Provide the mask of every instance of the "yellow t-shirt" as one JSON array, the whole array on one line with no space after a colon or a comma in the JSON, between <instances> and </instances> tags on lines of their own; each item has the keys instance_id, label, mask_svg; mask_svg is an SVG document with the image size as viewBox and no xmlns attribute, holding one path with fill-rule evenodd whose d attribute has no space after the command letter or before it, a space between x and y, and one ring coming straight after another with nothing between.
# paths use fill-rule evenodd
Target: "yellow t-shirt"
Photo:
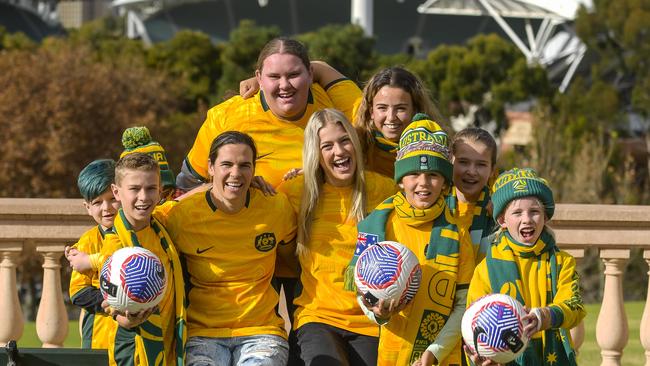
<instances>
[{"instance_id":1,"label":"yellow t-shirt","mask_svg":"<svg viewBox=\"0 0 650 366\"><path fill-rule=\"evenodd\" d=\"M83 316L82 327L82 346L89 346L93 349L107 349L113 338L118 325L111 317L104 313L89 313L82 309ZM89 254L100 253L106 232L99 226L95 226L84 233L74 247L80 251ZM94 271L89 274L80 273L76 271L72 271L70 281L69 292L70 298L74 300L76 296L80 295L85 290L89 288L99 289L99 277L98 272Z\"/></svg>"},{"instance_id":2,"label":"yellow t-shirt","mask_svg":"<svg viewBox=\"0 0 650 366\"><path fill-rule=\"evenodd\" d=\"M149 250L159 258L164 268L167 275L167 286L162 299L158 306L159 311L150 315L148 319L152 324L161 324L163 352L165 361L164 364L174 364L176 359L175 346L175 317L176 311L175 306L174 275L171 266L171 261L166 251L161 245L159 237L151 226L145 228L136 232L137 240L143 248ZM122 242L116 234L108 234L105 239L102 253L106 258L119 249L128 246ZM141 339L140 341L137 336L136 339L136 352L134 359L136 365L148 365ZM123 220L128 224L125 217L118 215L115 220ZM151 339L159 338L154 335L144 335ZM140 327L140 335L147 330ZM148 358L153 358L150 354Z\"/></svg>"},{"instance_id":3,"label":"yellow t-shirt","mask_svg":"<svg viewBox=\"0 0 650 366\"><path fill-rule=\"evenodd\" d=\"M351 108L345 104L353 105L358 93L358 87L349 80L342 80L328 87L328 91L331 95L335 95L338 104L334 104L324 89L315 84L311 86L307 108L302 118L296 121L288 121L276 118L266 103L262 92L258 92L254 97L246 99L236 96L210 109L205 120L198 133L193 146L186 158L186 162L196 177L205 180L208 176L207 168L209 151L213 139L223 132L230 130L235 130L249 134L254 139L258 152L258 159L256 165L256 175L262 176L265 180L275 187L280 184L285 173L290 169L302 167L302 151L304 136L304 129L313 112L326 108L336 108L349 111L347 117L351 120Z\"/></svg>"},{"instance_id":4,"label":"yellow t-shirt","mask_svg":"<svg viewBox=\"0 0 650 366\"><path fill-rule=\"evenodd\" d=\"M275 311L279 298L271 283L275 265L277 248L283 243L289 243L294 239L296 227L295 215L286 197L282 194L266 197L258 189L250 189L246 207L235 214L227 214L218 210L210 195L210 191L196 193L176 204L168 213L163 221L178 250L184 259L189 277L187 285L189 306L187 314L188 324L188 336L221 337L231 337L270 334L285 337L284 322Z\"/></svg>"},{"instance_id":5,"label":"yellow t-shirt","mask_svg":"<svg viewBox=\"0 0 650 366\"><path fill-rule=\"evenodd\" d=\"M419 358L421 354L436 338L432 336L427 344L413 345L418 332L420 331L425 339L429 331L441 329L445 321L428 316L422 320L425 311L432 310L451 312L454 306L454 299L456 287L440 285L444 283L444 275L434 269L426 258L426 248L429 244L433 221L417 226L409 226L405 221L399 219L393 211L388 218L386 229L386 240L399 242L411 249L417 256L422 269L421 286L413 300L400 312L392 316L386 325L382 325L378 354L378 365L384 366L393 365L410 365L413 359ZM458 270L456 285L468 285L472 277L475 264L470 242L460 243ZM443 361L443 365L456 363L460 364L460 342L456 350ZM441 292L445 291L444 297L447 303L434 303L428 295L431 291ZM444 213L448 222L453 223L449 210L445 209ZM414 345L419 349L418 353L414 355Z\"/></svg>"},{"instance_id":6,"label":"yellow t-shirt","mask_svg":"<svg viewBox=\"0 0 650 366\"><path fill-rule=\"evenodd\" d=\"M338 188L325 183L322 188L320 199L314 215L307 255L300 257L301 274L300 279L301 293L294 301L296 308L294 319L294 329L311 322L322 323L363 335L378 336L378 326L367 318L358 305L355 292L344 291L344 272L354 253L357 236L357 220L348 218L351 205L352 187ZM372 172L365 172L368 211L398 190L393 180ZM282 184L278 189L286 193L295 211L299 213L305 177L299 177Z\"/></svg>"}]
</instances>

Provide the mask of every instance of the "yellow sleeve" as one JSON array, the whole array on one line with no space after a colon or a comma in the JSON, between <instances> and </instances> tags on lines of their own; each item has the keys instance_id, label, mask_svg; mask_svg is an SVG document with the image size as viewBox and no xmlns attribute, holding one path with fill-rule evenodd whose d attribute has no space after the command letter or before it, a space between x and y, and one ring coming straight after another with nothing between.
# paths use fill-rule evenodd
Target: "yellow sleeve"
<instances>
[{"instance_id":1,"label":"yellow sleeve","mask_svg":"<svg viewBox=\"0 0 650 366\"><path fill-rule=\"evenodd\" d=\"M294 212L294 213L298 214L300 211L300 204L302 197L302 191L304 184L304 176L299 176L295 178L287 181L283 181L277 188L278 192L281 192L285 194Z\"/></svg>"},{"instance_id":2,"label":"yellow sleeve","mask_svg":"<svg viewBox=\"0 0 650 366\"><path fill-rule=\"evenodd\" d=\"M343 112L352 124L354 120L354 112L358 103L360 102L362 95L361 89L352 81L348 79L339 79L325 86L324 89L331 100L335 108Z\"/></svg>"},{"instance_id":3,"label":"yellow sleeve","mask_svg":"<svg viewBox=\"0 0 650 366\"><path fill-rule=\"evenodd\" d=\"M487 264L486 260L482 260L476 267L473 274L472 278L470 282L469 289L467 295L467 307L480 298L488 294L492 293L492 289L489 281L489 277L487 268Z\"/></svg>"},{"instance_id":4,"label":"yellow sleeve","mask_svg":"<svg viewBox=\"0 0 650 366\"><path fill-rule=\"evenodd\" d=\"M100 271L103 264L113 253L124 246L121 241L117 235L113 233L108 233L105 237L102 247L101 252L95 254L90 256L91 264L94 271Z\"/></svg>"},{"instance_id":5,"label":"yellow sleeve","mask_svg":"<svg viewBox=\"0 0 650 366\"><path fill-rule=\"evenodd\" d=\"M165 201L163 204L157 205L152 214L152 216L165 226L167 225L167 220L173 207L174 207L179 203L176 201Z\"/></svg>"},{"instance_id":6,"label":"yellow sleeve","mask_svg":"<svg viewBox=\"0 0 650 366\"><path fill-rule=\"evenodd\" d=\"M73 270L71 274L69 290L70 299L82 289L92 285L92 276L87 274L81 273ZM73 245L73 247L80 251L90 255L95 252L93 249L93 237L98 237L93 233L98 230L96 226L94 228L87 231L81 236L78 242ZM98 248L102 243L97 243Z\"/></svg>"},{"instance_id":7,"label":"yellow sleeve","mask_svg":"<svg viewBox=\"0 0 650 366\"><path fill-rule=\"evenodd\" d=\"M549 306L552 312L552 327L569 329L578 325L586 315L580 292L579 280L579 276L576 270L576 261L572 256L565 252L560 252L557 256L558 266L559 270L557 288L557 292Z\"/></svg>"},{"instance_id":8,"label":"yellow sleeve","mask_svg":"<svg viewBox=\"0 0 650 366\"><path fill-rule=\"evenodd\" d=\"M205 181L208 176L208 160L209 152L213 139L225 130L227 114L226 112L231 105L242 98L237 96L215 106L208 111L206 119L197 134L194 144L186 157L186 161L193 174L198 174Z\"/></svg>"},{"instance_id":9,"label":"yellow sleeve","mask_svg":"<svg viewBox=\"0 0 650 366\"><path fill-rule=\"evenodd\" d=\"M296 213L295 213L293 208L285 194L279 191L277 195L280 202L279 207L281 212L285 213L283 223L283 229L280 233L280 241L287 243L292 242L296 235L297 225Z\"/></svg>"}]
</instances>

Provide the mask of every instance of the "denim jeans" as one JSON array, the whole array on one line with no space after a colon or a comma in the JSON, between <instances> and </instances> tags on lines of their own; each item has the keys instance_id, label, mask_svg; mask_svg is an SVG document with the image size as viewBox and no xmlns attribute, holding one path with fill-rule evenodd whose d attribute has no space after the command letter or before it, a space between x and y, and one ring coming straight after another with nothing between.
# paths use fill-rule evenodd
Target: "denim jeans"
<instances>
[{"instance_id":1,"label":"denim jeans","mask_svg":"<svg viewBox=\"0 0 650 366\"><path fill-rule=\"evenodd\" d=\"M288 342L284 338L274 335L255 335L253 336L231 337L226 338L202 337L190 337L187 342L186 347L186 366L286 366L288 357Z\"/></svg>"}]
</instances>

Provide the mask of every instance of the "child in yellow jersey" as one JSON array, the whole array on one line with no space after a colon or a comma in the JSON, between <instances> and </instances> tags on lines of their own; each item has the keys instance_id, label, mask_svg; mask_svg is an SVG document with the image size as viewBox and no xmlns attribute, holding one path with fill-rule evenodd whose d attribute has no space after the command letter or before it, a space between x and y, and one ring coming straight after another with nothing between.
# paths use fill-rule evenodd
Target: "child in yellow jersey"
<instances>
[{"instance_id":1,"label":"child in yellow jersey","mask_svg":"<svg viewBox=\"0 0 650 366\"><path fill-rule=\"evenodd\" d=\"M490 234L494 231L495 224L492 218L489 184L489 180L496 168L497 148L495 140L486 130L475 127L468 127L458 132L453 139L451 145L453 168L453 186L446 200L449 208L456 221L461 237L468 236L472 245L477 264L485 257L485 253L490 244Z\"/></svg>"},{"instance_id":2,"label":"child in yellow jersey","mask_svg":"<svg viewBox=\"0 0 650 366\"><path fill-rule=\"evenodd\" d=\"M188 298L188 340L186 348L186 365L286 365L288 357L288 343L283 321L276 312L279 296L271 285L277 255L293 255L296 224L295 216L285 195L266 196L251 186L255 171L257 152L255 143L249 135L235 131L227 131L216 137L210 147L208 170L213 185L209 190L192 194L173 206L166 215L165 223L185 263Z\"/></svg>"},{"instance_id":3,"label":"child in yellow jersey","mask_svg":"<svg viewBox=\"0 0 650 366\"><path fill-rule=\"evenodd\" d=\"M290 169L300 166L305 124L313 112L328 107L334 107L351 112L352 106L360 93L358 88L352 81L344 79L334 80L327 88L329 93L337 94L337 102L341 105L335 105L323 88L316 84L312 84L313 76L306 48L299 42L288 38L278 38L271 41L261 50L257 64L256 77L261 90L252 98L246 99L239 96L233 97L209 110L205 121L199 131L193 146L184 161L181 172L177 178L177 184L181 189L188 190L207 180L208 176L207 165L209 148L214 138L221 133L230 130L236 130L249 134L257 144L260 157L256 165L256 172L274 187L280 184L285 173Z\"/></svg>"},{"instance_id":4,"label":"child in yellow jersey","mask_svg":"<svg viewBox=\"0 0 650 366\"><path fill-rule=\"evenodd\" d=\"M84 206L98 225L84 233L77 243L70 248L66 248L66 257L72 248L89 253L100 253L105 234L111 231L115 217L120 205L110 188L114 180L114 172L115 162L110 159L94 160L82 170L78 177L78 188L84 199ZM81 332L82 348L107 349L114 336L117 324L109 315L105 313L101 305L103 298L99 289L99 278L96 272L81 273L77 271L72 271L69 290L71 302L82 309L81 324Z\"/></svg>"},{"instance_id":5,"label":"child in yellow jersey","mask_svg":"<svg viewBox=\"0 0 650 366\"><path fill-rule=\"evenodd\" d=\"M529 322L523 332L532 337L524 353L507 366L576 365L575 354L571 344L569 329L577 325L586 316L579 290L579 277L575 269L575 259L569 254L558 249L553 233L546 225L553 215L555 206L552 192L547 182L531 169L519 169L515 168L500 175L494 185L493 193L494 217L500 227L494 243L489 249L485 258L477 267L471 282L467 300L468 305L482 296L492 293L503 293L515 298L530 310L523 320ZM496 364L475 354L469 354L473 363L485 366Z\"/></svg>"},{"instance_id":6,"label":"child in yellow jersey","mask_svg":"<svg viewBox=\"0 0 650 366\"><path fill-rule=\"evenodd\" d=\"M387 240L400 242L414 252L418 258L422 269L421 288L409 304L398 306L395 302L370 304L361 295L358 300L363 301L369 317L382 325L380 333L378 365L384 366L393 365L406 366L414 363L423 364L460 365L460 325L465 306L467 290L475 264L471 244L461 242L457 227L445 203L444 195L451 185L452 167L449 157L447 134L426 115L418 114L401 135L395 168L395 178L402 190L379 205L366 219L359 223L359 238L355 255L350 267L354 267L357 257L370 245Z\"/></svg>"},{"instance_id":7,"label":"child in yellow jersey","mask_svg":"<svg viewBox=\"0 0 650 366\"><path fill-rule=\"evenodd\" d=\"M115 182L112 186L113 193L122 206L114 222L113 232L106 235L101 252L93 255L77 254L84 262L81 267L89 265L93 271L98 271L106 258L121 247L140 246L151 251L161 260L167 274L167 287L163 298L157 307L133 314L128 312L122 313L108 307L106 301L102 304L107 312L111 313L119 325L109 351L109 356L119 365L183 365L186 334L185 327L185 297L182 268L178 255L169 235L160 222L151 216L160 199L161 189L160 171L157 161L146 153L132 153L121 158L117 163L115 169Z\"/></svg>"},{"instance_id":8,"label":"child in yellow jersey","mask_svg":"<svg viewBox=\"0 0 650 366\"><path fill-rule=\"evenodd\" d=\"M305 365L376 365L378 326L369 320L358 306L354 293L344 291L344 271L352 256L357 235L356 225L365 215L369 209L397 190L393 181L378 174L364 171L360 143L355 131L343 113L332 108L313 113L306 128L303 155L304 175L281 184L279 190L286 193L298 217L298 230L297 249L301 272L295 304L294 323L300 358Z\"/></svg>"}]
</instances>

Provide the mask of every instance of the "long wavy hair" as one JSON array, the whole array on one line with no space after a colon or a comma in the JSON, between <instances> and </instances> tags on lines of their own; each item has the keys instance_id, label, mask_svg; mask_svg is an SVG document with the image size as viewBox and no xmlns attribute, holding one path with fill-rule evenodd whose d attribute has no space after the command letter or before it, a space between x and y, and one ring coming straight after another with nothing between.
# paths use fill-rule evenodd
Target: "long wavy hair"
<instances>
[{"instance_id":1,"label":"long wavy hair","mask_svg":"<svg viewBox=\"0 0 650 366\"><path fill-rule=\"evenodd\" d=\"M433 119L444 128L447 124L442 115L434 104L428 91L421 80L415 75L406 69L399 67L390 67L381 70L374 74L364 87L363 91L363 95L356 114L354 124L362 128L364 133L363 140L367 147L373 146L374 141L371 130L376 129L372 120L371 115L374 98L382 87L386 86L399 88L410 94L413 104L414 113L425 113Z\"/></svg>"},{"instance_id":2,"label":"long wavy hair","mask_svg":"<svg viewBox=\"0 0 650 366\"><path fill-rule=\"evenodd\" d=\"M355 130L343 113L335 109L329 108L313 113L308 122L304 132L303 163L304 186L298 222L297 249L299 255L303 255L307 249L307 244L310 239L311 226L315 210L318 206L322 191L322 187L325 182L325 173L320 163L321 156L319 131L327 125L338 124L346 131L354 147L355 169L353 183L352 204L350 208L348 218L360 221L364 218L366 207L365 180L362 150L359 138Z\"/></svg>"}]
</instances>

